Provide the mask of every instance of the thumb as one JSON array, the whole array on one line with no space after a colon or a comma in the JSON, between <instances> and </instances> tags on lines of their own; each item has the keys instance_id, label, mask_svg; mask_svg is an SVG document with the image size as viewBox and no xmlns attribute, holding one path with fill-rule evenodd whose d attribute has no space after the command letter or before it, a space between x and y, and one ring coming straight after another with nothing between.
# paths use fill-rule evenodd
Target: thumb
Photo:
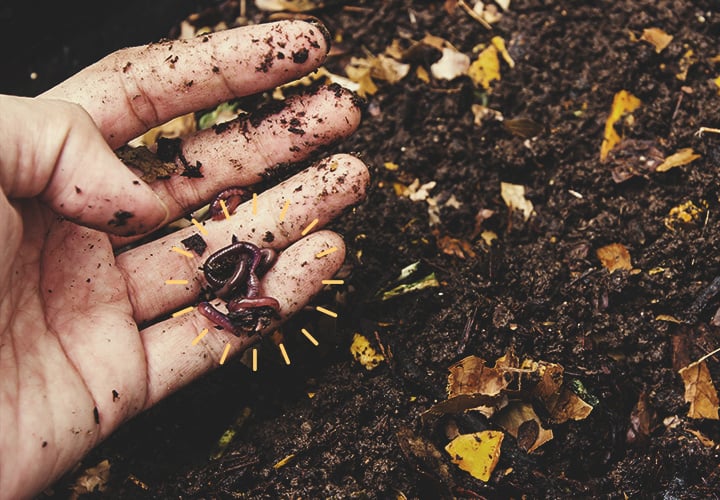
<instances>
[{"instance_id":1,"label":"thumb","mask_svg":"<svg viewBox=\"0 0 720 500\"><path fill-rule=\"evenodd\" d=\"M126 236L148 232L163 223L169 215L167 207L147 184L142 181L116 157L88 114L78 105L58 100L25 98L0 95L0 179L0 187L10 200L38 196L55 212L77 223L114 234Z\"/></svg>"}]
</instances>

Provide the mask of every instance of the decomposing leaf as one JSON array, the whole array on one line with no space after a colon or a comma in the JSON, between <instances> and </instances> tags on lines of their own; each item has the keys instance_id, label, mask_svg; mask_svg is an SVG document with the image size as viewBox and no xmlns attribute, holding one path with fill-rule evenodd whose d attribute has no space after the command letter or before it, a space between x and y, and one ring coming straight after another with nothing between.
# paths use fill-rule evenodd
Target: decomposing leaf
<instances>
[{"instance_id":1,"label":"decomposing leaf","mask_svg":"<svg viewBox=\"0 0 720 500\"><path fill-rule=\"evenodd\" d=\"M514 401L498 412L494 420L499 425L505 429L510 435L516 438L520 448L530 453L545 443L553 439L553 430L542 428L542 422L535 412L531 404L523 402Z\"/></svg>"},{"instance_id":2,"label":"decomposing leaf","mask_svg":"<svg viewBox=\"0 0 720 500\"><path fill-rule=\"evenodd\" d=\"M672 208L669 212L664 221L665 227L671 231L676 231L679 227L695 224L699 219L701 214L707 210L707 203L703 200L700 201L701 207L695 204L691 199Z\"/></svg>"},{"instance_id":3,"label":"decomposing leaf","mask_svg":"<svg viewBox=\"0 0 720 500\"><path fill-rule=\"evenodd\" d=\"M514 135L528 139L537 136L543 129L542 125L528 118L516 118L512 119L507 119L502 122L503 127Z\"/></svg>"},{"instance_id":4,"label":"decomposing leaf","mask_svg":"<svg viewBox=\"0 0 720 500\"><path fill-rule=\"evenodd\" d=\"M447 389L448 399L463 394L484 394L490 396L496 396L506 389L510 381L510 377L506 377L507 372L499 367L492 368L487 366L482 358L473 355L466 357L452 365L449 369L448 384Z\"/></svg>"},{"instance_id":5,"label":"decomposing leaf","mask_svg":"<svg viewBox=\"0 0 720 500\"><path fill-rule=\"evenodd\" d=\"M474 83L489 91L492 81L501 80L500 69L500 62L498 56L498 50L496 46L492 44L482 50L475 61L473 61L468 70L467 73Z\"/></svg>"},{"instance_id":6,"label":"decomposing leaf","mask_svg":"<svg viewBox=\"0 0 720 500\"><path fill-rule=\"evenodd\" d=\"M461 435L452 440L445 448L451 459L459 468L469 473L474 477L485 482L489 481L492 473L499 460L504 433L497 431L488 430L471 434Z\"/></svg>"},{"instance_id":7,"label":"decomposing leaf","mask_svg":"<svg viewBox=\"0 0 720 500\"><path fill-rule=\"evenodd\" d=\"M430 69L434 78L438 79L451 80L467 73L470 63L470 58L463 53L452 47L444 47L442 50L442 55L440 59L431 65Z\"/></svg>"},{"instance_id":8,"label":"decomposing leaf","mask_svg":"<svg viewBox=\"0 0 720 500\"><path fill-rule=\"evenodd\" d=\"M626 434L626 440L628 444L639 446L643 446L648 443L653 423L656 417L656 413L649 404L649 399L646 392L642 392L639 396L637 402L630 415L630 424Z\"/></svg>"},{"instance_id":9,"label":"decomposing leaf","mask_svg":"<svg viewBox=\"0 0 720 500\"><path fill-rule=\"evenodd\" d=\"M563 423L569 420L583 420L592 412L593 406L577 394L563 380L564 369L560 364L540 362L536 366L541 378L532 393L545 406L551 422L557 424ZM589 395L584 396L590 401Z\"/></svg>"},{"instance_id":10,"label":"decomposing leaf","mask_svg":"<svg viewBox=\"0 0 720 500\"><path fill-rule=\"evenodd\" d=\"M212 127L212 126L227 122L237 117L241 112L236 103L228 102L223 102L214 109L206 113L202 114L198 120L198 129L203 130Z\"/></svg>"},{"instance_id":11,"label":"decomposing leaf","mask_svg":"<svg viewBox=\"0 0 720 500\"><path fill-rule=\"evenodd\" d=\"M664 172L676 167L691 163L693 161L701 157L701 155L694 153L693 148L684 148L679 150L675 153L665 158L662 164L659 165L656 169L657 172Z\"/></svg>"},{"instance_id":12,"label":"decomposing leaf","mask_svg":"<svg viewBox=\"0 0 720 500\"><path fill-rule=\"evenodd\" d=\"M492 121L503 121L504 117L502 113L496 110L487 107L480 104L472 104L471 108L474 118L474 125L481 125L485 120Z\"/></svg>"},{"instance_id":13,"label":"decomposing leaf","mask_svg":"<svg viewBox=\"0 0 720 500\"><path fill-rule=\"evenodd\" d=\"M313 72L299 79L297 79L275 88L273 92L273 99L278 100L284 100L284 90L299 86L309 86L318 81L324 81L337 84L353 92L360 93L360 84L346 77L332 73L323 66Z\"/></svg>"},{"instance_id":14,"label":"decomposing leaf","mask_svg":"<svg viewBox=\"0 0 720 500\"><path fill-rule=\"evenodd\" d=\"M612 178L617 183L624 182L636 176L641 176L648 178L664 160L664 155L658 148L655 141L624 138L608 153L608 161L612 166Z\"/></svg>"},{"instance_id":15,"label":"decomposing leaf","mask_svg":"<svg viewBox=\"0 0 720 500\"><path fill-rule=\"evenodd\" d=\"M655 317L656 322L657 321L661 321L670 322L678 324L682 324L682 321L671 315L661 314L660 314Z\"/></svg>"},{"instance_id":16,"label":"decomposing leaf","mask_svg":"<svg viewBox=\"0 0 720 500\"><path fill-rule=\"evenodd\" d=\"M611 273L612 273L618 270L632 270L631 258L629 252L625 246L619 243L613 243L597 249L596 253L602 265Z\"/></svg>"},{"instance_id":17,"label":"decomposing leaf","mask_svg":"<svg viewBox=\"0 0 720 500\"><path fill-rule=\"evenodd\" d=\"M686 429L687 431L698 439L702 445L708 448L713 448L717 445L713 440L709 438L699 431L692 429Z\"/></svg>"},{"instance_id":18,"label":"decomposing leaf","mask_svg":"<svg viewBox=\"0 0 720 500\"><path fill-rule=\"evenodd\" d=\"M534 209L532 202L525 198L525 187L522 185L501 182L501 196L502 198L510 209L517 209L522 211L525 221L527 221L533 213Z\"/></svg>"},{"instance_id":19,"label":"decomposing leaf","mask_svg":"<svg viewBox=\"0 0 720 500\"><path fill-rule=\"evenodd\" d=\"M178 172L179 168L175 162L167 162L162 160L154 153L144 146L132 147L125 145L115 151L119 159L129 166L135 168L141 172L140 178L144 181L150 183L158 179L166 179Z\"/></svg>"},{"instance_id":20,"label":"decomposing leaf","mask_svg":"<svg viewBox=\"0 0 720 500\"><path fill-rule=\"evenodd\" d=\"M351 64L345 67L345 71L351 81L352 81L358 84L356 92L362 97L366 97L369 95L374 95L378 90L378 88L371 76L372 68L366 65L355 65Z\"/></svg>"},{"instance_id":21,"label":"decomposing leaf","mask_svg":"<svg viewBox=\"0 0 720 500\"><path fill-rule=\"evenodd\" d=\"M400 448L407 461L429 479L439 483L437 486L443 487L452 486L454 481L446 460L441 453L432 442L419 435L414 434L412 430L402 425L396 434ZM438 476L441 481L437 481Z\"/></svg>"},{"instance_id":22,"label":"decomposing leaf","mask_svg":"<svg viewBox=\"0 0 720 500\"><path fill-rule=\"evenodd\" d=\"M411 283L401 284L389 290L382 292L382 300L387 300L402 295L415 291L418 291L427 288L441 286L437 279L434 272L433 272Z\"/></svg>"},{"instance_id":23,"label":"decomposing leaf","mask_svg":"<svg viewBox=\"0 0 720 500\"><path fill-rule=\"evenodd\" d=\"M355 333L350 348L350 352L357 361L368 370L372 370L378 366L385 359L383 355L375 351L368 339L359 333Z\"/></svg>"},{"instance_id":24,"label":"decomposing leaf","mask_svg":"<svg viewBox=\"0 0 720 500\"><path fill-rule=\"evenodd\" d=\"M500 408L507 404L507 397L503 392L513 378L508 372L508 368L516 368L519 362L514 352L510 351L497 360L494 368L487 366L482 358L475 356L469 356L452 365L449 369L447 392L449 398L434 405L426 412L426 416L438 416L449 413L453 414L460 413L470 410L478 411L489 418Z\"/></svg>"},{"instance_id":25,"label":"decomposing leaf","mask_svg":"<svg viewBox=\"0 0 720 500\"><path fill-rule=\"evenodd\" d=\"M654 46L656 53L660 53L671 43L673 36L668 34L659 28L645 28L639 40L647 42Z\"/></svg>"},{"instance_id":26,"label":"decomposing leaf","mask_svg":"<svg viewBox=\"0 0 720 500\"><path fill-rule=\"evenodd\" d=\"M697 58L694 53L693 49L688 49L683 55L681 59L678 63L680 71L675 75L677 79L681 81L685 81L687 77L688 72L691 66L697 62Z\"/></svg>"},{"instance_id":27,"label":"decomposing leaf","mask_svg":"<svg viewBox=\"0 0 720 500\"><path fill-rule=\"evenodd\" d=\"M602 163L607 160L608 154L613 148L619 142L621 138L614 128L615 124L627 113L631 113L641 105L641 101L629 92L625 90L621 90L615 94L612 105L610 114L606 122L603 141L601 146L600 159Z\"/></svg>"},{"instance_id":28,"label":"decomposing leaf","mask_svg":"<svg viewBox=\"0 0 720 500\"><path fill-rule=\"evenodd\" d=\"M108 460L103 460L95 466L87 469L77 478L72 488L71 499L76 499L81 495L97 491L101 492L105 490L110 474L110 464Z\"/></svg>"},{"instance_id":29,"label":"decomposing leaf","mask_svg":"<svg viewBox=\"0 0 720 500\"><path fill-rule=\"evenodd\" d=\"M462 259L469 258L475 258L476 255L472 248L472 245L469 241L456 238L446 235L441 236L439 230L433 229L432 233L436 238L436 242L437 246L444 254L458 257Z\"/></svg>"},{"instance_id":30,"label":"decomposing leaf","mask_svg":"<svg viewBox=\"0 0 720 500\"><path fill-rule=\"evenodd\" d=\"M691 403L688 412L688 417L697 419L704 418L716 420L720 419L718 411L719 402L718 395L711 378L706 362L703 360L691 364L679 370L685 386L685 401Z\"/></svg>"}]
</instances>

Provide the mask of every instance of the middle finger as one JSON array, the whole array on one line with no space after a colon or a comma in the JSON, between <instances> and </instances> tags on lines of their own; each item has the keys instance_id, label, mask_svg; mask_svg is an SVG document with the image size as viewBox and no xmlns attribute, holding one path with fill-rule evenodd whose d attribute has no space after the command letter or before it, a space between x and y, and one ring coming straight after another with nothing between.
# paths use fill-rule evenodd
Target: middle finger
<instances>
[{"instance_id":1,"label":"middle finger","mask_svg":"<svg viewBox=\"0 0 720 500\"><path fill-rule=\"evenodd\" d=\"M183 139L181 152L188 164L194 166L200 164L201 178L173 175L170 179L156 181L150 184L169 209L169 220L174 220L206 203L217 193L230 186L247 186L261 181L271 168L279 164L298 162L308 157L319 148L349 136L358 127L361 113L353 94L339 87L323 87L312 93L291 98L277 105L282 107L271 112L262 110L249 117L242 117L210 129L204 130ZM112 241L117 248L138 238L116 238Z\"/></svg>"}]
</instances>

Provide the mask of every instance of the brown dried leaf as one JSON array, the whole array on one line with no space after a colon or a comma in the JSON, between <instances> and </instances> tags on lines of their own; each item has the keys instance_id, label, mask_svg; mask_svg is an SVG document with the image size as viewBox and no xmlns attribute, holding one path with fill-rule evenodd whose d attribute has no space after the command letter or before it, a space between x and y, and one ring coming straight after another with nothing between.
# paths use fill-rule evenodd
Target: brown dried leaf
<instances>
[{"instance_id":1,"label":"brown dried leaf","mask_svg":"<svg viewBox=\"0 0 720 500\"><path fill-rule=\"evenodd\" d=\"M543 428L541 421L530 404L522 402L511 402L508 406L501 410L494 419L496 423L502 427L511 435L517 439L519 447L530 453L543 444L553 439L553 434L552 430Z\"/></svg>"},{"instance_id":2,"label":"brown dried leaf","mask_svg":"<svg viewBox=\"0 0 720 500\"><path fill-rule=\"evenodd\" d=\"M509 385L510 379L505 370L494 368L487 366L482 358L475 356L469 356L452 365L449 369L448 383L447 390L449 399L462 394L482 394L490 396L495 396L500 394Z\"/></svg>"},{"instance_id":3,"label":"brown dried leaf","mask_svg":"<svg viewBox=\"0 0 720 500\"><path fill-rule=\"evenodd\" d=\"M647 42L654 46L656 53L660 53L671 43L673 36L668 34L659 28L645 28L639 40Z\"/></svg>"},{"instance_id":4,"label":"brown dried leaf","mask_svg":"<svg viewBox=\"0 0 720 500\"><path fill-rule=\"evenodd\" d=\"M581 398L566 386L563 379L564 368L560 364L539 362L537 368L541 378L533 390L533 396L543 403L549 415L551 422L557 424L562 423L570 419L577 420L585 419L591 412L593 407Z\"/></svg>"},{"instance_id":5,"label":"brown dried leaf","mask_svg":"<svg viewBox=\"0 0 720 500\"><path fill-rule=\"evenodd\" d=\"M685 386L685 401L690 403L690 407L688 411L688 417L693 418L704 418L716 420L720 419L718 412L719 401L717 392L710 376L710 372L704 360L699 362L695 362L679 370Z\"/></svg>"},{"instance_id":6,"label":"brown dried leaf","mask_svg":"<svg viewBox=\"0 0 720 500\"><path fill-rule=\"evenodd\" d=\"M464 259L468 257L472 259L476 257L476 255L472 248L472 244L467 241L452 237L448 235L441 236L438 230L434 228L433 233L435 235L438 248L446 255L452 255Z\"/></svg>"},{"instance_id":7,"label":"brown dried leaf","mask_svg":"<svg viewBox=\"0 0 720 500\"><path fill-rule=\"evenodd\" d=\"M612 273L618 270L632 270L631 258L629 253L625 246L619 243L613 243L598 249L596 253L603 266L608 269L610 273Z\"/></svg>"},{"instance_id":8,"label":"brown dried leaf","mask_svg":"<svg viewBox=\"0 0 720 500\"><path fill-rule=\"evenodd\" d=\"M656 417L656 413L649 404L647 393L643 392L639 396L638 400L630 416L630 425L626 434L626 440L629 444L637 446L644 446L648 443L653 423Z\"/></svg>"},{"instance_id":9,"label":"brown dried leaf","mask_svg":"<svg viewBox=\"0 0 720 500\"><path fill-rule=\"evenodd\" d=\"M144 181L150 183L160 179L166 179L178 172L179 168L174 162L166 162L158 158L156 154L148 149L146 146L132 147L125 145L115 151L119 159L129 166L135 168L141 172L140 178Z\"/></svg>"}]
</instances>

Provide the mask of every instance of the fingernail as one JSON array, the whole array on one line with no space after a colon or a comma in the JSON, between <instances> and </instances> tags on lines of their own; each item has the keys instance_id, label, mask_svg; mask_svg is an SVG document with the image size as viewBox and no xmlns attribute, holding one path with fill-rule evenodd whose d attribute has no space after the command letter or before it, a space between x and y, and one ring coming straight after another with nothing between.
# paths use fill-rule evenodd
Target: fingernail
<instances>
[{"instance_id":1,"label":"fingernail","mask_svg":"<svg viewBox=\"0 0 720 500\"><path fill-rule=\"evenodd\" d=\"M332 41L332 35L322 22L318 18L310 16L307 16L300 19L306 22L317 27L323 36L325 40L326 44L326 54L329 53L331 47Z\"/></svg>"}]
</instances>

